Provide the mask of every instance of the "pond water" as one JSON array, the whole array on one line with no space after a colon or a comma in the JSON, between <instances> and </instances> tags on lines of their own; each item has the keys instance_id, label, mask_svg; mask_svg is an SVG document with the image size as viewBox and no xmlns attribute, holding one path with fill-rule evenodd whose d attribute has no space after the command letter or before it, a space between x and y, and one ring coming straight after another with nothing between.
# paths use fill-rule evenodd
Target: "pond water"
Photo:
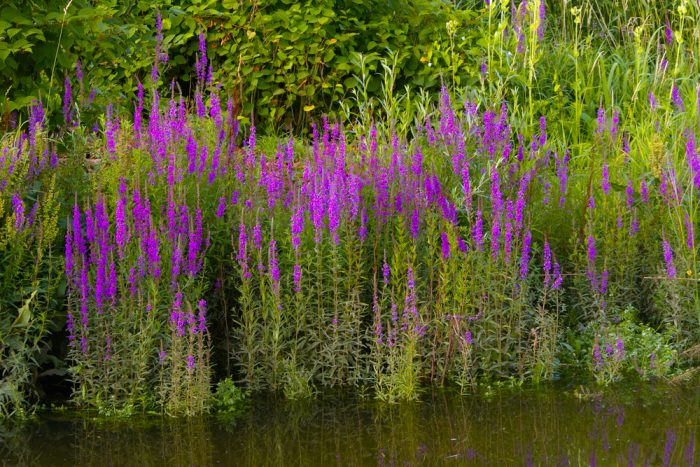
<instances>
[{"instance_id":1,"label":"pond water","mask_svg":"<svg viewBox=\"0 0 700 467\"><path fill-rule=\"evenodd\" d=\"M231 421L210 417L192 419L134 418L124 421L104 421L62 414L44 414L37 420L21 427L0 428L0 463L7 465L122 465L127 466L290 465L295 466L366 465L390 466L421 465L700 465L700 391L698 387L641 386L617 388L579 398L576 390L562 388L511 390L479 395L461 396L445 392L425 393L421 402L388 406L374 401L330 395L308 402L296 403L266 398L255 398L246 412Z\"/></svg>"}]
</instances>

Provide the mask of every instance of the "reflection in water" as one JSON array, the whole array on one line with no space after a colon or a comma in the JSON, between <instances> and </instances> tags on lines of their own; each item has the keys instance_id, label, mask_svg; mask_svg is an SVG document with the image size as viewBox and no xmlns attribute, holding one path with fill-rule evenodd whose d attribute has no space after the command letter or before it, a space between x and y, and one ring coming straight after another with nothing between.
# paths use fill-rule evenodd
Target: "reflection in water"
<instances>
[{"instance_id":1,"label":"reflection in water","mask_svg":"<svg viewBox=\"0 0 700 467\"><path fill-rule=\"evenodd\" d=\"M700 418L700 394L690 388L682 389L645 387L637 390L611 393L582 401L567 392L555 389L504 393L489 397L477 396L462 397L444 393L426 394L422 402L387 406L372 401L331 397L299 404L271 399L256 399L249 411L237 419L225 421L214 418L129 420L125 422L103 422L52 415L14 431L0 430L0 459L8 465L170 465L176 466L239 465L364 465L392 466L449 464L458 465L697 465L697 422Z\"/></svg>"}]
</instances>

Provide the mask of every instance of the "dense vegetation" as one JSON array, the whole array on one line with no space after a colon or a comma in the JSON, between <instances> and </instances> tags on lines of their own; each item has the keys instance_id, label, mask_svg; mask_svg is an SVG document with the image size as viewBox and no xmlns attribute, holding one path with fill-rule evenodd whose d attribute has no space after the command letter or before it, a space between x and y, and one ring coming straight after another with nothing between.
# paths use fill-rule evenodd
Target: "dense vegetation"
<instances>
[{"instance_id":1,"label":"dense vegetation","mask_svg":"<svg viewBox=\"0 0 700 467\"><path fill-rule=\"evenodd\" d=\"M320 387L351 386L387 401L415 399L426 385L454 385L465 392L483 383L537 383L565 377L586 378L604 385L622 379L678 378L692 374L700 340L700 279L696 240L700 162L695 135L700 132L699 13L692 2L630 2L621 12L611 3L475 2L456 5L439 2L323 2L203 2L181 8L165 2L158 11L146 3L55 6L55 2L36 2L29 11L6 6L0 26L1 77L8 90L0 159L0 415L27 414L54 380L69 380L72 402L108 413L159 410L172 414L197 414L215 406L224 411L240 398L237 388L280 391L290 398L309 397Z\"/></svg>"}]
</instances>

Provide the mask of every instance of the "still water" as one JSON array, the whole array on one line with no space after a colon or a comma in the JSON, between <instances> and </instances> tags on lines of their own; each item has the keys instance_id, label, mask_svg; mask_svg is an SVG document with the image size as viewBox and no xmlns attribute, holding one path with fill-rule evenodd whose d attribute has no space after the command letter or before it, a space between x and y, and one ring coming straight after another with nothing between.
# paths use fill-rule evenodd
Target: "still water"
<instances>
[{"instance_id":1,"label":"still water","mask_svg":"<svg viewBox=\"0 0 700 467\"><path fill-rule=\"evenodd\" d=\"M266 398L254 399L246 412L231 421L212 417L189 420L150 418L109 421L81 418L64 414L44 414L36 421L19 428L0 427L0 463L7 465L41 465L54 466L99 465L149 466L270 465L310 466L355 465L401 466L416 465L660 465L700 465L700 387L639 386L614 388L603 393L579 397L573 389L560 388L508 391L468 396L461 396L444 392L426 393L421 402L388 406L369 400L329 395L306 403L294 403Z\"/></svg>"}]
</instances>

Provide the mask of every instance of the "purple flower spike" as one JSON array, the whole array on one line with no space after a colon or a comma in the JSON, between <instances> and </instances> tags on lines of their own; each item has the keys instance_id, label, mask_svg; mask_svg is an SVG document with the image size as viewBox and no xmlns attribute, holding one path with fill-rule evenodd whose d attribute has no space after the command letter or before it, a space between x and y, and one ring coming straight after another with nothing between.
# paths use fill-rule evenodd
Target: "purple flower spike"
<instances>
[{"instance_id":1,"label":"purple flower spike","mask_svg":"<svg viewBox=\"0 0 700 467\"><path fill-rule=\"evenodd\" d=\"M217 218L222 218L225 213L226 206L226 202L227 200L225 196L221 196L223 197L220 197L218 206L215 214Z\"/></svg>"},{"instance_id":2,"label":"purple flower spike","mask_svg":"<svg viewBox=\"0 0 700 467\"><path fill-rule=\"evenodd\" d=\"M624 348L624 344L623 340L619 337L617 337L616 340L616 344L617 358L620 359L624 358L624 352L625 352Z\"/></svg>"},{"instance_id":3,"label":"purple flower spike","mask_svg":"<svg viewBox=\"0 0 700 467\"><path fill-rule=\"evenodd\" d=\"M552 265L552 252L548 240L545 238L543 249L543 259L544 281L544 286L547 287L549 286L552 279L551 277Z\"/></svg>"},{"instance_id":4,"label":"purple flower spike","mask_svg":"<svg viewBox=\"0 0 700 467\"><path fill-rule=\"evenodd\" d=\"M602 168L602 179L601 186L603 191L606 196L609 195L610 189L611 187L609 179L609 171L607 163L608 162L604 162Z\"/></svg>"},{"instance_id":5,"label":"purple flower spike","mask_svg":"<svg viewBox=\"0 0 700 467\"><path fill-rule=\"evenodd\" d=\"M675 267L673 263L673 255L671 247L668 241L664 238L662 243L663 251L663 256L666 266L667 274L669 278L675 278L677 273Z\"/></svg>"},{"instance_id":6,"label":"purple flower spike","mask_svg":"<svg viewBox=\"0 0 700 467\"><path fill-rule=\"evenodd\" d=\"M277 245L275 240L271 239L269 244L268 251L269 266L270 276L272 281L272 285L273 289L276 293L279 292L280 280L280 273L279 264L277 256Z\"/></svg>"},{"instance_id":7,"label":"purple flower spike","mask_svg":"<svg viewBox=\"0 0 700 467\"><path fill-rule=\"evenodd\" d=\"M472 231L472 236L476 251L483 251L483 221L482 217L481 210L477 210L476 215L476 219L473 226Z\"/></svg>"},{"instance_id":8,"label":"purple flower spike","mask_svg":"<svg viewBox=\"0 0 700 467\"><path fill-rule=\"evenodd\" d=\"M520 266L520 279L523 280L527 277L529 265L531 245L531 232L528 228L524 233L523 238L523 242L521 251Z\"/></svg>"},{"instance_id":9,"label":"purple flower spike","mask_svg":"<svg viewBox=\"0 0 700 467\"><path fill-rule=\"evenodd\" d=\"M442 260L446 260L450 258L450 244L449 239L447 233L443 231L441 234L441 242Z\"/></svg>"},{"instance_id":10,"label":"purple flower spike","mask_svg":"<svg viewBox=\"0 0 700 467\"><path fill-rule=\"evenodd\" d=\"M414 208L412 212L411 219L410 228L411 232L411 236L414 240L418 240L420 225L420 220L418 208Z\"/></svg>"},{"instance_id":11,"label":"purple flower spike","mask_svg":"<svg viewBox=\"0 0 700 467\"><path fill-rule=\"evenodd\" d=\"M590 270L595 270L596 255L595 240L592 234L587 237L587 248L588 266Z\"/></svg>"},{"instance_id":12,"label":"purple flower spike","mask_svg":"<svg viewBox=\"0 0 700 467\"><path fill-rule=\"evenodd\" d=\"M594 369L595 371L599 371L602 369L603 365L603 359L601 350L599 345L596 343L593 348L593 357Z\"/></svg>"},{"instance_id":13,"label":"purple flower spike","mask_svg":"<svg viewBox=\"0 0 700 467\"><path fill-rule=\"evenodd\" d=\"M293 275L294 289L295 293L299 293L301 291L301 287L302 271L301 267L299 264L295 264L293 270Z\"/></svg>"},{"instance_id":14,"label":"purple flower spike","mask_svg":"<svg viewBox=\"0 0 700 467\"><path fill-rule=\"evenodd\" d=\"M679 91L675 83L674 82L672 89L672 96L671 94L672 101L681 112L685 111L683 101Z\"/></svg>"},{"instance_id":15,"label":"purple flower spike","mask_svg":"<svg viewBox=\"0 0 700 467\"><path fill-rule=\"evenodd\" d=\"M12 197L12 205L15 217L15 230L19 231L22 227L24 223L25 217L25 208L23 200L15 193Z\"/></svg>"},{"instance_id":16,"label":"purple flower spike","mask_svg":"<svg viewBox=\"0 0 700 467\"><path fill-rule=\"evenodd\" d=\"M387 286L389 285L391 272L390 267L387 261L386 254L386 250L384 253L384 257L382 269L383 281L384 285Z\"/></svg>"}]
</instances>

